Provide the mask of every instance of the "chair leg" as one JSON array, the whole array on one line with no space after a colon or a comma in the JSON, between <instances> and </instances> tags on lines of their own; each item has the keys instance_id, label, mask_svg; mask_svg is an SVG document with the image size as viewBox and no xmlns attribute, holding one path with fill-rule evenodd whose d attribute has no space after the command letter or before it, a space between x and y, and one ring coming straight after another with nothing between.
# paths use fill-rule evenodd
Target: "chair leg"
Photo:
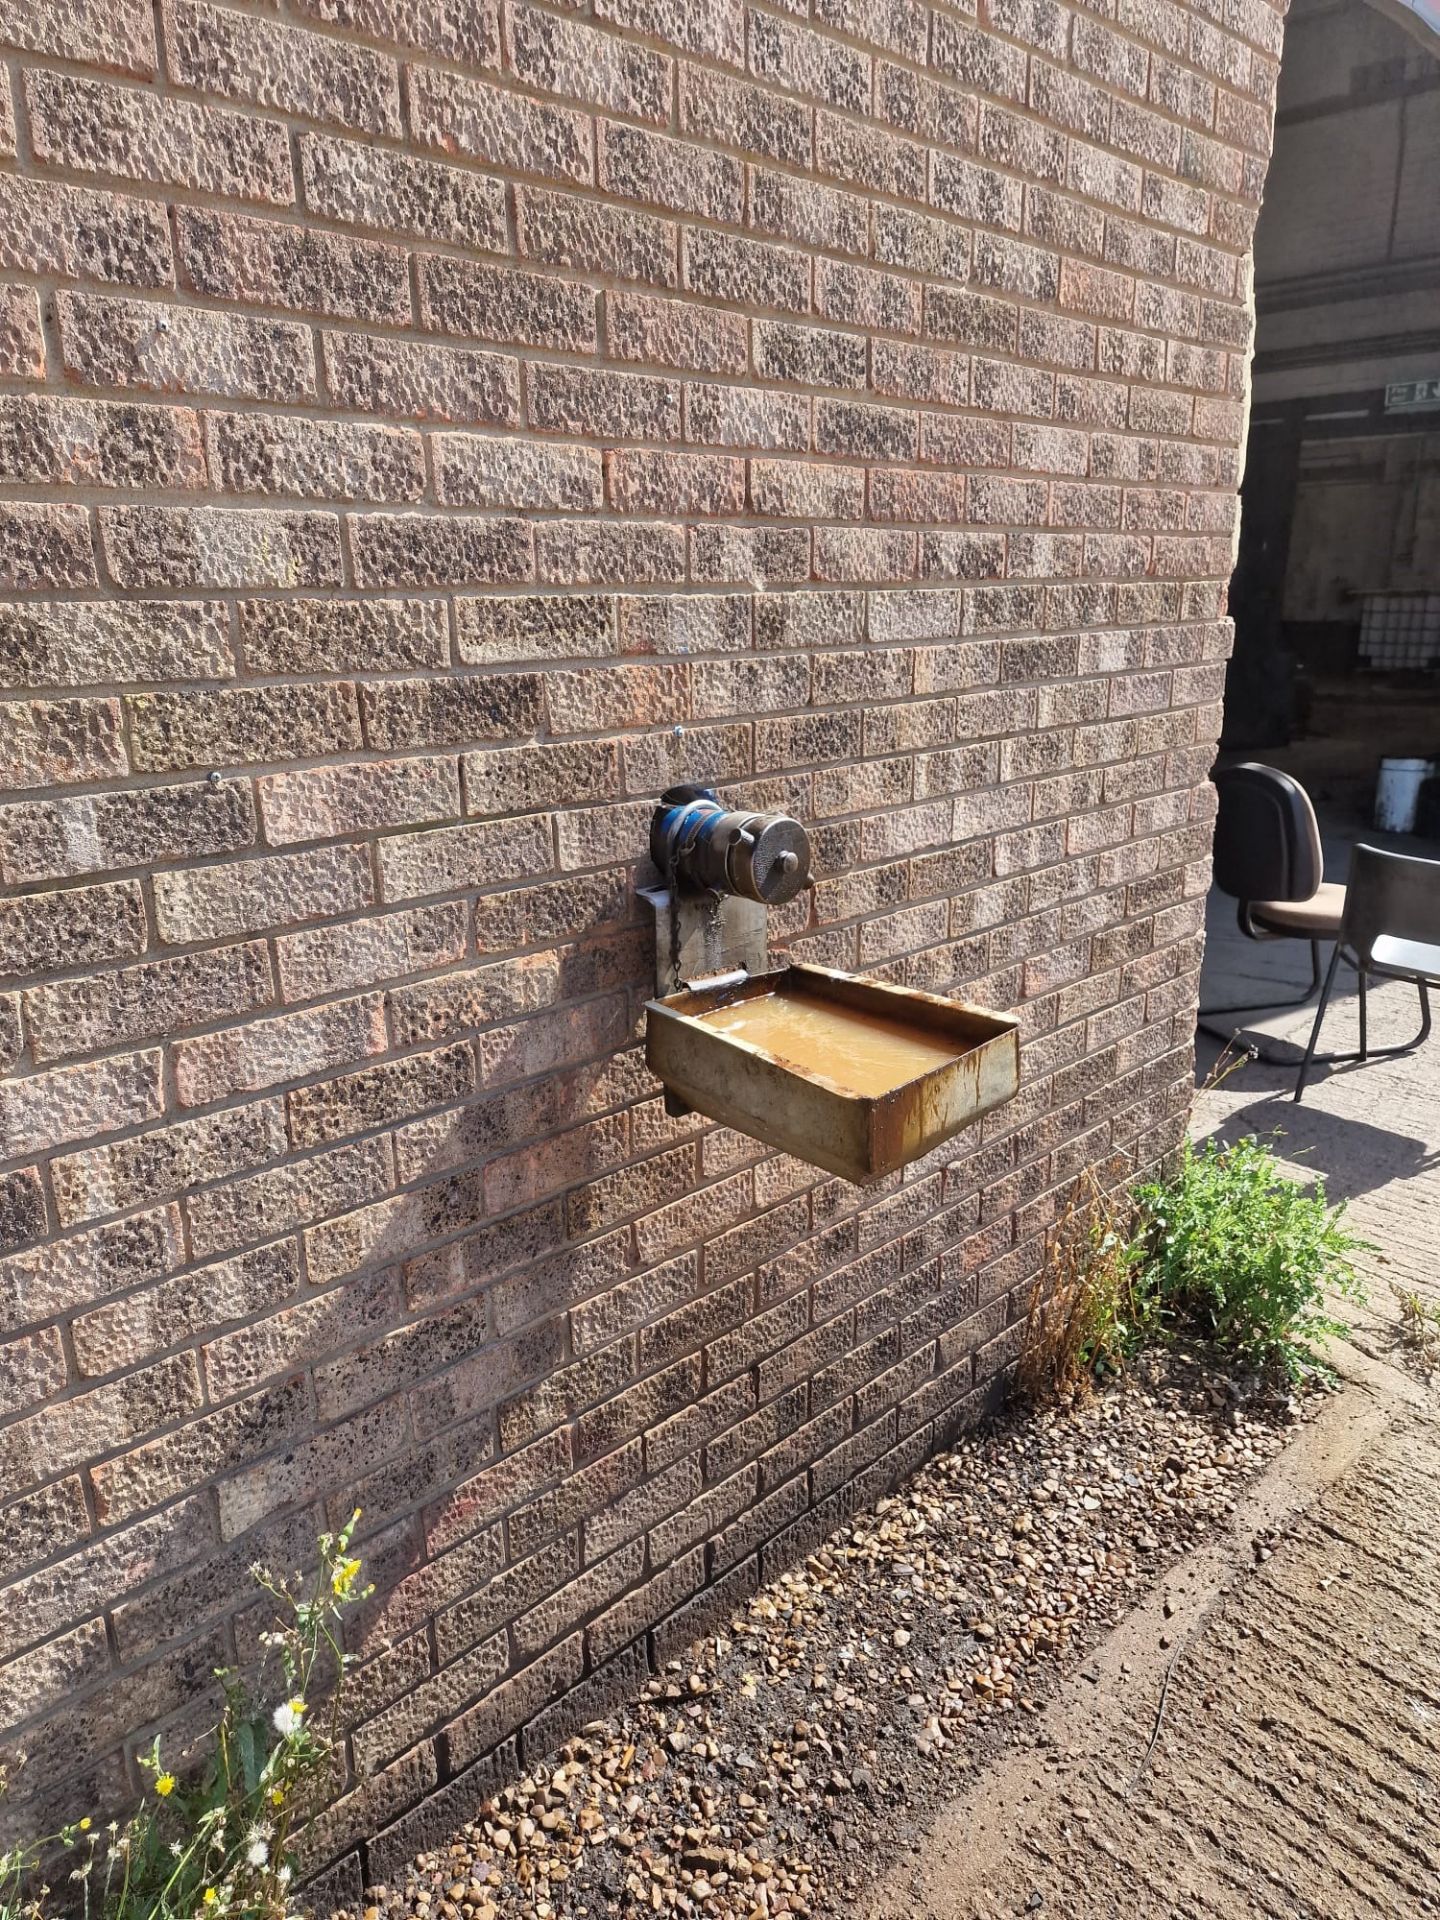
<instances>
[{"instance_id":1,"label":"chair leg","mask_svg":"<svg viewBox=\"0 0 1440 1920\"><path fill-rule=\"evenodd\" d=\"M1305 1069L1321 1064L1330 1065L1352 1064L1406 1056L1418 1050L1430 1036L1432 1029L1432 1012L1427 981L1413 980L1419 994L1421 1015L1420 1030L1408 1041L1391 1046L1368 1048L1365 985L1361 987L1360 1002L1361 1024L1361 1050L1307 1055ZM1328 979L1324 995L1319 1012L1323 1013L1330 988ZM1318 1034L1319 1015L1317 1013L1316 1034ZM1312 1034L1312 1049L1316 1037Z\"/></svg>"},{"instance_id":2,"label":"chair leg","mask_svg":"<svg viewBox=\"0 0 1440 1920\"><path fill-rule=\"evenodd\" d=\"M1341 949L1337 941L1326 976L1306 1052L1298 1073L1293 1099L1297 1103L1301 1100L1307 1076L1314 1060L1322 1024L1338 968Z\"/></svg>"},{"instance_id":3,"label":"chair leg","mask_svg":"<svg viewBox=\"0 0 1440 1920\"><path fill-rule=\"evenodd\" d=\"M1296 998L1269 1002L1246 1001L1219 1006L1205 1006L1197 1009L1197 1024L1218 1039L1228 1039L1234 1036L1219 1033L1205 1027L1205 1021L1240 1012L1262 1013L1283 1010L1307 1004L1321 988L1322 970L1319 939L1309 940L1312 965L1312 980ZM1284 936L1251 936L1253 938L1283 938Z\"/></svg>"}]
</instances>

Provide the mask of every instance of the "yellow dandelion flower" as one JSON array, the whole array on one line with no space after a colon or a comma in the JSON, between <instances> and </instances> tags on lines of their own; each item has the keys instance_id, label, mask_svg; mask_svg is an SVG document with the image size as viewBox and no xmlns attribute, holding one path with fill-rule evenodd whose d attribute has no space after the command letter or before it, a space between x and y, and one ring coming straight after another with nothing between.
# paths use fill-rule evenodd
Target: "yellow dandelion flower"
<instances>
[{"instance_id":1,"label":"yellow dandelion flower","mask_svg":"<svg viewBox=\"0 0 1440 1920\"><path fill-rule=\"evenodd\" d=\"M167 1797L173 1793L177 1784L176 1777L168 1771L159 1774L155 1781L155 1792L161 1797Z\"/></svg>"},{"instance_id":2,"label":"yellow dandelion flower","mask_svg":"<svg viewBox=\"0 0 1440 1920\"><path fill-rule=\"evenodd\" d=\"M332 1576L332 1590L336 1597L344 1598L348 1596L355 1580L360 1571L361 1563L357 1557L345 1561L334 1569Z\"/></svg>"},{"instance_id":3,"label":"yellow dandelion flower","mask_svg":"<svg viewBox=\"0 0 1440 1920\"><path fill-rule=\"evenodd\" d=\"M207 1906L215 1903L218 1898L217 1890L213 1887L206 1887L203 1894L203 1901Z\"/></svg>"},{"instance_id":4,"label":"yellow dandelion flower","mask_svg":"<svg viewBox=\"0 0 1440 1920\"><path fill-rule=\"evenodd\" d=\"M276 1785L270 1791L269 1797L272 1805L279 1806L283 1804L285 1795L283 1786Z\"/></svg>"},{"instance_id":5,"label":"yellow dandelion flower","mask_svg":"<svg viewBox=\"0 0 1440 1920\"><path fill-rule=\"evenodd\" d=\"M90 1816L85 1816L80 1819L78 1824L80 1832L89 1832L92 1826L92 1820Z\"/></svg>"}]
</instances>

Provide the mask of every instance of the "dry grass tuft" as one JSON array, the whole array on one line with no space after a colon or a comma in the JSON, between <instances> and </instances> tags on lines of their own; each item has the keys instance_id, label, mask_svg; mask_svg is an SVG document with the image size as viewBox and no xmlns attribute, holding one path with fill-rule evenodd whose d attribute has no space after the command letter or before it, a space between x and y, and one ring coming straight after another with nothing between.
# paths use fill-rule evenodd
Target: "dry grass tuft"
<instances>
[{"instance_id":1,"label":"dry grass tuft","mask_svg":"<svg viewBox=\"0 0 1440 1920\"><path fill-rule=\"evenodd\" d=\"M1428 1303L1417 1293L1392 1282L1392 1289L1399 1308L1401 1327L1401 1339L1418 1371L1430 1379L1440 1373L1440 1304Z\"/></svg>"},{"instance_id":2,"label":"dry grass tuft","mask_svg":"<svg viewBox=\"0 0 1440 1920\"><path fill-rule=\"evenodd\" d=\"M1020 1391L1035 1405L1070 1402L1091 1392L1099 1375L1120 1370L1146 1324L1146 1308L1136 1285L1145 1259L1127 1192L1104 1189L1092 1170L1077 1178L1064 1211L1050 1234L1046 1264L1031 1293L1018 1370Z\"/></svg>"}]
</instances>

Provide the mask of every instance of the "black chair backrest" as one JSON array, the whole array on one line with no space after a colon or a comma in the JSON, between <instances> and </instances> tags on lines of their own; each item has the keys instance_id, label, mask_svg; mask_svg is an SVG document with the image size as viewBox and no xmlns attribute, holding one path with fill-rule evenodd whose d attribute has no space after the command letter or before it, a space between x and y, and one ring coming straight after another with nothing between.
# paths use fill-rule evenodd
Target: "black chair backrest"
<instances>
[{"instance_id":1,"label":"black chair backrest","mask_svg":"<svg viewBox=\"0 0 1440 1920\"><path fill-rule=\"evenodd\" d=\"M1384 850L1362 843L1352 849L1341 938L1363 965L1370 962L1376 940L1383 936L1440 947L1440 861Z\"/></svg>"},{"instance_id":2,"label":"black chair backrest","mask_svg":"<svg viewBox=\"0 0 1440 1920\"><path fill-rule=\"evenodd\" d=\"M1241 901L1302 901L1311 899L1323 881L1323 853L1313 807L1304 789L1289 774L1259 763L1244 763L1218 770L1212 775L1218 798L1213 864L1214 881L1222 891Z\"/></svg>"}]
</instances>

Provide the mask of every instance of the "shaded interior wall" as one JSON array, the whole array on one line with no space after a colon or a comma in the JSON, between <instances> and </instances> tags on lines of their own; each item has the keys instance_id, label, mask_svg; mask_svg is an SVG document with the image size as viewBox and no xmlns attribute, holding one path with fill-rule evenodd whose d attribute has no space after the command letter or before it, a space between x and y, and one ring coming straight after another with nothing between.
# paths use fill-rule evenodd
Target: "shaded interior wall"
<instances>
[{"instance_id":1,"label":"shaded interior wall","mask_svg":"<svg viewBox=\"0 0 1440 1920\"><path fill-rule=\"evenodd\" d=\"M1275 149L1255 241L1256 352L1240 567L1232 605L1238 629L1225 740L1240 746L1302 743L1295 770L1312 779L1360 789L1369 784L1377 755L1440 749L1440 695L1432 676L1375 676L1361 655L1362 596L1379 591L1440 589L1440 390L1425 410L1401 410L1388 386L1440 378L1440 46L1417 22L1408 28L1360 0L1300 0L1288 16L1285 60L1277 95Z\"/></svg>"},{"instance_id":2,"label":"shaded interior wall","mask_svg":"<svg viewBox=\"0 0 1440 1920\"><path fill-rule=\"evenodd\" d=\"M285 1562L358 1501L378 1597L363 1628L345 1791L314 1852L380 1870L473 1805L482 1781L592 1716L712 1616L919 1463L1003 1380L1057 1200L1078 1170L1145 1167L1180 1136L1187 1104L1249 319L1244 265L1264 168L1281 21L1269 6L990 0L984 18L918 0L814 0L813 6L598 0L593 10L458 0L112 0L107 7L0 3L0 656L8 699L0 708L0 1233L0 1728L27 1757L7 1818L123 1802L141 1744L192 1726L213 1665L254 1651L249 1563ZM772 923L780 950L1021 1011L1025 1082L1013 1104L923 1163L861 1191L701 1122L668 1120L637 1045L653 956L635 899L653 794L682 776L812 823L820 884Z\"/></svg>"}]
</instances>

